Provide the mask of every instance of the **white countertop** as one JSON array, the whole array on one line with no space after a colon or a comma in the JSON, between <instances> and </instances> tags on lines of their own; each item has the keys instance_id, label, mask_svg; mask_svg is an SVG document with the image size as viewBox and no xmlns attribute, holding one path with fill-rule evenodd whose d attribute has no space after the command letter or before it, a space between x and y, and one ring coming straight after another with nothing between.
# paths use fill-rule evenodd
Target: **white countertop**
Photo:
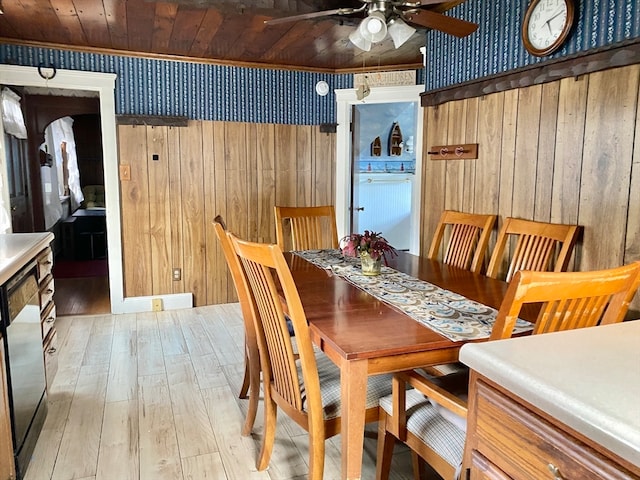
<instances>
[{"instance_id":1,"label":"white countertop","mask_svg":"<svg viewBox=\"0 0 640 480\"><path fill-rule=\"evenodd\" d=\"M616 454L636 465L640 465L640 320L617 324L475 344L463 345L460 354L460 360L476 371Z\"/></svg>"},{"instance_id":2,"label":"white countertop","mask_svg":"<svg viewBox=\"0 0 640 480\"><path fill-rule=\"evenodd\" d=\"M53 241L54 235L48 231L41 233L30 233L0 234L0 285L4 284L28 262Z\"/></svg>"}]
</instances>

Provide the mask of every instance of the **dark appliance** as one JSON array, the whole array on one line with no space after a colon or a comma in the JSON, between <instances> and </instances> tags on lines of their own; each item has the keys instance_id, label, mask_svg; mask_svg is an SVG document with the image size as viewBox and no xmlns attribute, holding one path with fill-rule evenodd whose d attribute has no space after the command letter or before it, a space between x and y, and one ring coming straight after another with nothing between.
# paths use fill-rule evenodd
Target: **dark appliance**
<instances>
[{"instance_id":1,"label":"dark appliance","mask_svg":"<svg viewBox=\"0 0 640 480\"><path fill-rule=\"evenodd\" d=\"M9 401L17 479L22 480L46 416L47 408L45 394L46 384L40 320L40 304L35 262L32 262L11 278L2 288L2 325L5 348Z\"/></svg>"}]
</instances>

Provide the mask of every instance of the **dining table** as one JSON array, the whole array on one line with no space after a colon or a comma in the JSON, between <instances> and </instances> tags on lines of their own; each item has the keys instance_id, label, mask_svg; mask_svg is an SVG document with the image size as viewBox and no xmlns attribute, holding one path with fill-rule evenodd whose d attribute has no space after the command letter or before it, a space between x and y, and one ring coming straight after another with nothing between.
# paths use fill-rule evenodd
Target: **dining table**
<instances>
[{"instance_id":1,"label":"dining table","mask_svg":"<svg viewBox=\"0 0 640 480\"><path fill-rule=\"evenodd\" d=\"M340 369L342 410L341 433L341 478L351 480L361 479L361 473L365 424L365 402L368 376L394 372L427 366L457 362L461 346L469 341L485 341L489 338L455 341L416 320L400 309L374 296L329 268L322 268L295 252L286 252L285 257L288 263L309 323L312 340ZM405 252L398 252L397 256L387 259L386 264L392 269L495 309L499 308L508 287L506 282Z\"/></svg>"}]
</instances>

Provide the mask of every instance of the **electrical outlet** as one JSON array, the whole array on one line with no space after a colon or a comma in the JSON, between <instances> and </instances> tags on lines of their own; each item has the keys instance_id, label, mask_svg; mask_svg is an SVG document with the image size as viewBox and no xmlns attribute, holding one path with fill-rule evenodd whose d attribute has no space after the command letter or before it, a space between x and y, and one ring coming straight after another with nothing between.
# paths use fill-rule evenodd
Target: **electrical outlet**
<instances>
[{"instance_id":1,"label":"electrical outlet","mask_svg":"<svg viewBox=\"0 0 640 480\"><path fill-rule=\"evenodd\" d=\"M163 309L163 302L161 298L156 298L152 299L152 311L156 312L164 310Z\"/></svg>"},{"instance_id":2,"label":"electrical outlet","mask_svg":"<svg viewBox=\"0 0 640 480\"><path fill-rule=\"evenodd\" d=\"M181 279L181 269L179 268L174 268L172 272L173 281L180 281Z\"/></svg>"}]
</instances>

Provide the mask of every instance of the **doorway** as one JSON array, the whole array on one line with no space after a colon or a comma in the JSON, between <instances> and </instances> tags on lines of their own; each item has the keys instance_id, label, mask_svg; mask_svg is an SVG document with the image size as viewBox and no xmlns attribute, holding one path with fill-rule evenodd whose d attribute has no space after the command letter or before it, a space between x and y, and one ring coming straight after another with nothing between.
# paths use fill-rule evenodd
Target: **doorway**
<instances>
[{"instance_id":1,"label":"doorway","mask_svg":"<svg viewBox=\"0 0 640 480\"><path fill-rule=\"evenodd\" d=\"M419 234L420 216L422 143L423 121L420 108L420 94L425 90L423 85L391 87L371 87L369 96L362 100L358 100L355 89L336 90L337 107L336 207L336 219L340 238L350 233L352 228L373 229L372 222L364 217L360 224L352 224L351 207L360 208L354 201L358 200L359 190L351 187L363 180L368 189L372 186L385 188L392 186L409 192L409 214L395 228L402 232L398 240L388 239L392 245L408 249L410 253L419 254L420 239ZM355 123L365 122L354 122L364 109L370 109L375 114L376 106L381 110L390 112L404 110L402 114L395 115L396 122L392 121L388 128L378 127L381 133L372 138L362 137L355 146L350 126ZM381 163L377 165L366 158L355 163L353 159L356 151L364 150L365 154L377 136L380 136L382 152L386 152L386 159L380 154ZM402 135L403 152L399 155L389 155L392 125L398 122L401 133L403 121L407 127ZM415 117L414 130L409 127L410 122L406 121L407 110L412 111L409 115ZM385 200L387 194L376 192L373 197L377 200ZM382 170L377 173L388 174L372 177L374 166ZM413 136L410 148L411 153L406 152L409 136ZM389 174L391 182L387 185L380 181ZM379 206L372 205L368 210L374 212ZM398 223L396 218L391 218L390 223ZM394 118L394 114L390 113L386 120ZM396 237L383 231L384 236ZM380 183L374 183L374 179L378 179ZM369 172L369 163L373 163ZM407 208L398 204L398 208ZM407 165L403 164L407 158Z\"/></svg>"},{"instance_id":2,"label":"doorway","mask_svg":"<svg viewBox=\"0 0 640 480\"><path fill-rule=\"evenodd\" d=\"M350 223L352 232L362 232L367 230L379 233L398 250L409 250L411 237L415 227L411 220L411 203L416 161L414 144L416 125L417 106L415 102L399 102L395 103L365 104L353 105L352 178L352 198L350 211L351 219Z\"/></svg>"},{"instance_id":3,"label":"doorway","mask_svg":"<svg viewBox=\"0 0 640 480\"><path fill-rule=\"evenodd\" d=\"M167 294L150 297L124 297L124 280L122 260L122 231L120 205L120 191L116 131L115 86L116 74L65 70L57 70L55 77L46 79L39 74L37 68L11 65L0 65L0 85L29 86L55 89L97 92L99 98L101 118L100 123L103 146L103 156L107 231L109 282L111 313L128 313L152 311L154 298L161 298L165 309L191 308L193 304L192 293ZM4 137L3 133L0 137L0 162L4 162L5 154ZM8 192L2 202L9 206Z\"/></svg>"}]
</instances>

